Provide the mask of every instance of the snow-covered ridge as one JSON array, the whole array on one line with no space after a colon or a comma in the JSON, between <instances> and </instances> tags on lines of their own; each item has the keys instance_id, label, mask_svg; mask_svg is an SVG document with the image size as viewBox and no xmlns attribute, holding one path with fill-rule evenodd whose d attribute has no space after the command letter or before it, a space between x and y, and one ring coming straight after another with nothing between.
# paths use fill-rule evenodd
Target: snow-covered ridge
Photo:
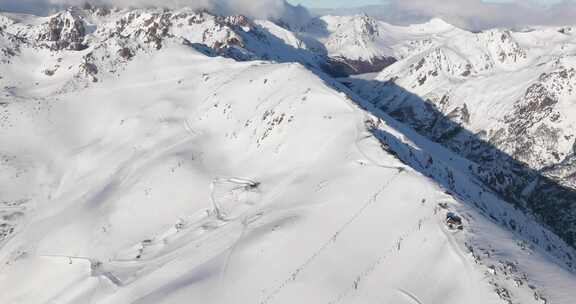
<instances>
[{"instance_id":1,"label":"snow-covered ridge","mask_svg":"<svg viewBox=\"0 0 576 304\"><path fill-rule=\"evenodd\" d=\"M448 32L455 29L438 21L432 21L430 30L423 32L420 27L397 28L387 25L365 16L341 17L325 17L312 20L297 31L280 22L261 20L252 21L242 15L222 17L207 12L188 9L171 10L149 9L132 10L95 8L75 8L44 18L33 18L26 16L4 15L6 31L25 39L37 47L47 47L56 50L64 49L78 51L98 48L112 40L125 40L133 38L157 48L161 47L162 41L168 39L184 39L190 43L205 46L219 54L242 60L256 59L297 62L316 67L331 73L335 71L346 74L378 71L393 63L397 54L393 47L405 32L421 35L432 33Z\"/></svg>"},{"instance_id":2,"label":"snow-covered ridge","mask_svg":"<svg viewBox=\"0 0 576 304\"><path fill-rule=\"evenodd\" d=\"M320 41L268 20L253 20L240 16L224 17L204 12L188 10L166 11L153 9L96 11L72 10L46 18L20 16L0 31L0 42L14 50L0 66L0 287L0 303L238 303L369 303L375 299L389 303L571 303L575 297L574 250L529 214L514 208L476 174L483 167L418 134L371 104L372 99L357 95L320 70L327 58ZM440 77L450 80L482 77L481 74L443 73L456 68L452 60L466 58L449 47L441 47L438 40L460 35L461 31L439 23L428 34L422 26L388 28L399 40L389 48L399 53L411 48L417 56L443 51ZM476 119L470 102L452 108L451 97L439 98L452 120L466 126ZM550 81L565 74L560 71L539 78L546 89L555 90ZM511 59L492 69L490 73L524 65ZM399 89L384 97L394 105L408 91ZM439 120L435 131L458 130L457 126ZM414 64L414 74L435 66ZM359 21L360 29L370 31L369 20ZM49 35L50 24L56 24L54 37Z\"/></svg>"},{"instance_id":3,"label":"snow-covered ridge","mask_svg":"<svg viewBox=\"0 0 576 304\"><path fill-rule=\"evenodd\" d=\"M535 27L529 30L517 31L497 29L476 33L461 31L411 38L398 44L397 50L401 53L400 60L371 79L352 79L348 84L361 96L397 119L412 126L415 130L484 168L479 174L488 185L505 197L512 197L521 208L527 208L570 243L574 244L576 227L573 223L576 207L572 202L575 188L574 144L576 136L573 131L576 118L574 110L574 78L576 38L567 28Z\"/></svg>"}]
</instances>

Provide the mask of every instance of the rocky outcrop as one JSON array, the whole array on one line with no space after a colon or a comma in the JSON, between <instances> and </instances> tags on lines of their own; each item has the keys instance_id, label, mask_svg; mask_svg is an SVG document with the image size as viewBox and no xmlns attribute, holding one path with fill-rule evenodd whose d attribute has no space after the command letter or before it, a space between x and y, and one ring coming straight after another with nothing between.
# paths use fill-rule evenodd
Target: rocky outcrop
<instances>
[{"instance_id":1,"label":"rocky outcrop","mask_svg":"<svg viewBox=\"0 0 576 304\"><path fill-rule=\"evenodd\" d=\"M26 44L26 41L11 34L0 28L0 62L5 64L10 63L12 58L20 53L22 46Z\"/></svg>"},{"instance_id":2,"label":"rocky outcrop","mask_svg":"<svg viewBox=\"0 0 576 304\"><path fill-rule=\"evenodd\" d=\"M355 60L342 57L328 57L326 66L324 64L324 70L329 74L335 77L346 77L352 75L380 72L397 61L394 57L379 57L368 60Z\"/></svg>"},{"instance_id":3,"label":"rocky outcrop","mask_svg":"<svg viewBox=\"0 0 576 304\"><path fill-rule=\"evenodd\" d=\"M84 22L80 16L71 9L64 12L62 12L50 18L48 22L42 25L39 33L36 38L36 41L41 44L48 46L51 50L69 50L78 51L86 49L87 46L84 42L86 34L86 27Z\"/></svg>"},{"instance_id":4,"label":"rocky outcrop","mask_svg":"<svg viewBox=\"0 0 576 304\"><path fill-rule=\"evenodd\" d=\"M496 131L490 141L494 144L510 154L516 159L525 163L536 169L540 169L556 164L565 158L574 153L570 143L574 141L574 136L572 130L564 130L561 126L568 117L559 108L560 99L573 95L576 84L576 70L572 68L561 68L553 72L542 74L536 83L530 85L521 99L515 102L513 111L505 116L504 120L505 126L500 130Z\"/></svg>"},{"instance_id":5,"label":"rocky outcrop","mask_svg":"<svg viewBox=\"0 0 576 304\"><path fill-rule=\"evenodd\" d=\"M483 32L476 35L477 40L487 51L491 58L500 63L504 63L513 64L521 62L527 59L527 51L514 39L510 30L500 30L496 29Z\"/></svg>"}]
</instances>

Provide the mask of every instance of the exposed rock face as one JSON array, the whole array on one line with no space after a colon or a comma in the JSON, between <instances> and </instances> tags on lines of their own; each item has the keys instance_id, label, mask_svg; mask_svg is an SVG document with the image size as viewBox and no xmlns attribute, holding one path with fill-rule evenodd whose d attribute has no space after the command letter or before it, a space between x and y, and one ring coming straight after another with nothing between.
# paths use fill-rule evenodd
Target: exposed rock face
<instances>
[{"instance_id":1,"label":"exposed rock face","mask_svg":"<svg viewBox=\"0 0 576 304\"><path fill-rule=\"evenodd\" d=\"M567 130L561 127L571 118L561 111L560 99L573 95L576 84L576 73L574 68L561 68L554 71L541 74L537 81L528 87L523 97L516 102L512 111L504 117L505 126L496 131L490 141L520 161L529 164L537 170L556 165L574 153L573 147L574 135L572 130Z\"/></svg>"},{"instance_id":2,"label":"exposed rock face","mask_svg":"<svg viewBox=\"0 0 576 304\"><path fill-rule=\"evenodd\" d=\"M7 32L0 28L0 63L6 63L4 64L10 63L13 57L20 53L21 46L25 44L25 41Z\"/></svg>"},{"instance_id":3,"label":"exposed rock face","mask_svg":"<svg viewBox=\"0 0 576 304\"><path fill-rule=\"evenodd\" d=\"M482 32L477 35L477 41L486 49L488 54L499 62L502 63L508 63L512 64L524 61L527 57L527 51L521 47L517 41L513 37L509 30L490 30L488 31Z\"/></svg>"},{"instance_id":4,"label":"exposed rock face","mask_svg":"<svg viewBox=\"0 0 576 304\"><path fill-rule=\"evenodd\" d=\"M123 58L127 60L130 60L134 55L134 54L130 48L126 47L124 47L118 51L118 55Z\"/></svg>"},{"instance_id":5,"label":"exposed rock face","mask_svg":"<svg viewBox=\"0 0 576 304\"><path fill-rule=\"evenodd\" d=\"M227 49L234 47L245 48L244 40L238 32L249 31L253 30L253 24L245 16L231 16L227 17L213 16L205 12L185 12L173 13L167 12L163 13L151 12L130 12L120 17L116 22L116 26L104 34L107 36L118 36L124 39L134 39L141 42L145 45L150 45L157 49L161 49L167 40L184 39L192 43L199 43L204 45L221 53L225 53Z\"/></svg>"},{"instance_id":6,"label":"exposed rock face","mask_svg":"<svg viewBox=\"0 0 576 304\"><path fill-rule=\"evenodd\" d=\"M379 57L368 60L355 60L342 57L336 57L334 58L328 58L327 63L325 66L325 71L331 75L337 77L344 77L354 75L379 72L396 62L396 59L392 57Z\"/></svg>"},{"instance_id":7,"label":"exposed rock face","mask_svg":"<svg viewBox=\"0 0 576 304\"><path fill-rule=\"evenodd\" d=\"M548 161L544 160L553 155L552 162L560 160L558 154L554 152L558 143L560 131L546 124L546 122L553 122L559 118L559 114L555 110L554 106L558 103L557 97L550 93L545 87L540 84L535 84L529 87L524 97L515 104L513 112L505 117L505 123L509 126L500 132L496 131L497 135L492 138L491 142L503 148L518 160L528 163L533 163L543 167ZM543 149L547 155L538 155L537 149ZM537 143L538 139L544 139L541 142Z\"/></svg>"},{"instance_id":8,"label":"exposed rock face","mask_svg":"<svg viewBox=\"0 0 576 304\"><path fill-rule=\"evenodd\" d=\"M243 27L241 28L249 29L253 28L255 26L253 22L248 18L246 16L240 15L231 15L233 16L218 17L215 19L225 25Z\"/></svg>"},{"instance_id":9,"label":"exposed rock face","mask_svg":"<svg viewBox=\"0 0 576 304\"><path fill-rule=\"evenodd\" d=\"M41 43L46 43L48 47L54 50L71 50L78 51L88 48L84 43L84 39L86 34L86 29L84 21L72 10L69 10L52 17L43 27L37 37L37 41Z\"/></svg>"}]
</instances>

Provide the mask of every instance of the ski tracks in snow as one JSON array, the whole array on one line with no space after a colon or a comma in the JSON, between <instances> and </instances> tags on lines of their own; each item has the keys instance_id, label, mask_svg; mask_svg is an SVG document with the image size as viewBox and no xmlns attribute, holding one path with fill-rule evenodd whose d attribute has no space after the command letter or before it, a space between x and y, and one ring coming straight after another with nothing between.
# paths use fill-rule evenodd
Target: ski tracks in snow
<instances>
[{"instance_id":1,"label":"ski tracks in snow","mask_svg":"<svg viewBox=\"0 0 576 304\"><path fill-rule=\"evenodd\" d=\"M339 235L352 225L368 208L375 204L380 196L405 170L404 168L393 168L399 170L391 178L387 180L379 190L371 196L361 208L349 219L318 249L298 267L293 271L290 274L286 279L260 302L262 304L267 304L272 302L280 292L286 288L291 282L295 281L299 274L307 268L312 263L324 252L334 244L337 240Z\"/></svg>"},{"instance_id":2,"label":"ski tracks in snow","mask_svg":"<svg viewBox=\"0 0 576 304\"><path fill-rule=\"evenodd\" d=\"M416 233L422 230L422 224L434 218L434 213L424 218L419 219L416 225L413 225L409 230L402 234L397 238L397 242L394 243L389 247L375 260L371 263L361 272L357 275L347 289L346 289L338 295L332 300L327 303L331 304L341 303L344 299L354 291L359 289L361 283L371 275L385 260L394 255L399 253L401 249L400 246L401 242L405 241ZM416 297L410 296L411 294L398 290L407 295L416 303L423 304Z\"/></svg>"},{"instance_id":3,"label":"ski tracks in snow","mask_svg":"<svg viewBox=\"0 0 576 304\"><path fill-rule=\"evenodd\" d=\"M403 289L397 289L397 291L401 293L403 295L409 299L415 304L422 304L424 303L420 300L419 300L417 296L410 292Z\"/></svg>"}]
</instances>

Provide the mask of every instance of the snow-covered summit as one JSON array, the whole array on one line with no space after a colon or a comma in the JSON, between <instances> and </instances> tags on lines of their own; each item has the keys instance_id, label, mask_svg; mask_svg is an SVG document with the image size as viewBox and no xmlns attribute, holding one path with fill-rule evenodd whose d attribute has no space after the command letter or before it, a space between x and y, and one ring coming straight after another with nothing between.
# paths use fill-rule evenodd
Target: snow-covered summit
<instances>
[{"instance_id":1,"label":"snow-covered summit","mask_svg":"<svg viewBox=\"0 0 576 304\"><path fill-rule=\"evenodd\" d=\"M435 17L428 21L420 24L408 25L407 28L411 31L416 33L437 34L455 30L457 27L445 21L444 19Z\"/></svg>"},{"instance_id":2,"label":"snow-covered summit","mask_svg":"<svg viewBox=\"0 0 576 304\"><path fill-rule=\"evenodd\" d=\"M393 56L389 50L390 43L386 39L383 32L380 28L379 22L374 19L367 16L357 15L359 16L327 16L314 20L305 31L307 31L318 36L320 41L325 45L329 54L333 56L339 56L355 60L363 59L368 60L379 57Z\"/></svg>"}]
</instances>

